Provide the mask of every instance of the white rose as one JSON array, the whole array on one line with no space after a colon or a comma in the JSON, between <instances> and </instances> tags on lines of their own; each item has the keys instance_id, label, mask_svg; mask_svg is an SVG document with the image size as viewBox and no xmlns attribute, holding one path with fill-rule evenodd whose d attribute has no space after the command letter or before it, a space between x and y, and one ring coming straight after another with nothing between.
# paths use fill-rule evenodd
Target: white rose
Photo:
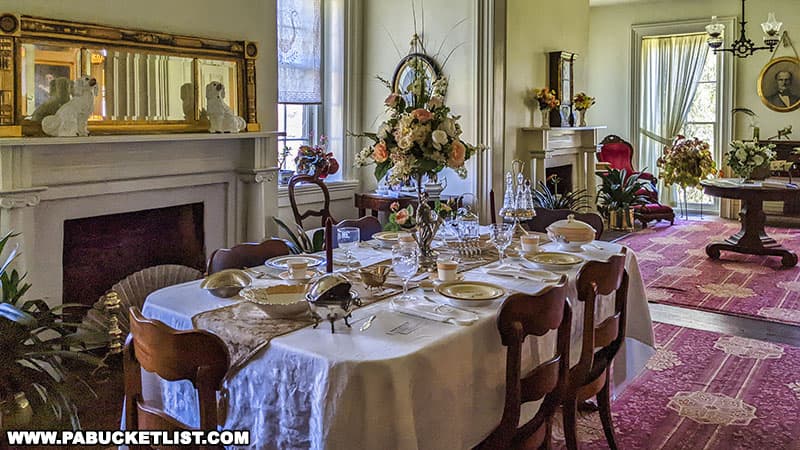
<instances>
[{"instance_id":1,"label":"white rose","mask_svg":"<svg viewBox=\"0 0 800 450\"><path fill-rule=\"evenodd\" d=\"M747 153L743 148L742 150L741 148L736 150L735 155L738 160L743 161L748 157Z\"/></svg>"},{"instance_id":2,"label":"white rose","mask_svg":"<svg viewBox=\"0 0 800 450\"><path fill-rule=\"evenodd\" d=\"M457 130L456 129L456 125L454 120L450 118L445 118L442 122L439 127L439 129L447 133L448 136L452 137L456 137Z\"/></svg>"},{"instance_id":3,"label":"white rose","mask_svg":"<svg viewBox=\"0 0 800 450\"><path fill-rule=\"evenodd\" d=\"M764 162L764 158L760 155L756 155L753 159L755 166L761 166Z\"/></svg>"},{"instance_id":4,"label":"white rose","mask_svg":"<svg viewBox=\"0 0 800 450\"><path fill-rule=\"evenodd\" d=\"M436 149L440 149L442 145L446 144L448 141L448 136L446 132L442 130L435 130L432 134L432 140Z\"/></svg>"}]
</instances>

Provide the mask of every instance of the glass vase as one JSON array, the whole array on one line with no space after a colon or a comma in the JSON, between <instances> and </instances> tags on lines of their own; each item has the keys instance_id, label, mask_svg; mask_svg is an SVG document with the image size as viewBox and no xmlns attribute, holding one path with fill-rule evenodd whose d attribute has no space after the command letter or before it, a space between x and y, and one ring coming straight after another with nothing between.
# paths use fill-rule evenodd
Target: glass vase
<instances>
[{"instance_id":1,"label":"glass vase","mask_svg":"<svg viewBox=\"0 0 800 450\"><path fill-rule=\"evenodd\" d=\"M430 205L428 194L422 191L422 175L417 175L417 185L418 205L416 213L416 217L417 231L415 235L415 239L419 248L419 259L420 267L426 270L435 270L438 253L432 247L432 243L435 236L442 221Z\"/></svg>"},{"instance_id":2,"label":"glass vase","mask_svg":"<svg viewBox=\"0 0 800 450\"><path fill-rule=\"evenodd\" d=\"M541 128L544 129L550 129L550 121L549 117L550 111L549 109L540 109L542 120Z\"/></svg>"},{"instance_id":3,"label":"glass vase","mask_svg":"<svg viewBox=\"0 0 800 450\"><path fill-rule=\"evenodd\" d=\"M578 110L579 122L579 127L586 127L587 125L585 118L586 110Z\"/></svg>"}]
</instances>

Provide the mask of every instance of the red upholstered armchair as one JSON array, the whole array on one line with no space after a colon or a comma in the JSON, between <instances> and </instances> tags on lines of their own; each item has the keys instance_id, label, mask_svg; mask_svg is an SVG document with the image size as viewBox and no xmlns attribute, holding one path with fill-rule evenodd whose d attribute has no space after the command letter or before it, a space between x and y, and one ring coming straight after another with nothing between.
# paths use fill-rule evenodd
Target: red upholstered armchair
<instances>
[{"instance_id":1,"label":"red upholstered armchair","mask_svg":"<svg viewBox=\"0 0 800 450\"><path fill-rule=\"evenodd\" d=\"M647 196L650 201L648 205L635 206L634 215L645 228L648 222L653 221L668 220L674 224L674 211L670 206L660 204L658 199L657 180L653 174L646 172L637 172L632 165L633 148L631 144L616 135L610 135L601 140L601 148L597 156L599 161L609 163L610 167L619 170L625 169L627 174L640 173L640 179L649 180L652 186L652 190L643 189L638 192Z\"/></svg>"},{"instance_id":2,"label":"red upholstered armchair","mask_svg":"<svg viewBox=\"0 0 800 450\"><path fill-rule=\"evenodd\" d=\"M624 169L628 175L636 173L640 173L640 179L649 181L652 185L652 191L643 189L640 193L647 195L650 199L652 203L658 203L657 179L654 175L648 172L639 172L634 169L632 165L633 148L631 144L616 135L610 135L601 140L601 145L600 152L597 153L597 157L600 162L605 162L609 163L610 167L619 170Z\"/></svg>"}]
</instances>

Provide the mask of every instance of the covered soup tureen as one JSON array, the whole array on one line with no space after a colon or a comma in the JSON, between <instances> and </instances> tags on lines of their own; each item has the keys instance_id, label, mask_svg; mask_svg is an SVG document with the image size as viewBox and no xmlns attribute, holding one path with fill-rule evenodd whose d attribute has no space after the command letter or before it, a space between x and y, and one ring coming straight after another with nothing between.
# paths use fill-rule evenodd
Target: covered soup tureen
<instances>
[{"instance_id":1,"label":"covered soup tureen","mask_svg":"<svg viewBox=\"0 0 800 450\"><path fill-rule=\"evenodd\" d=\"M553 223L546 228L549 238L558 243L561 249L569 251L580 251L582 245L592 242L595 238L596 230L590 225L582 221L574 219L574 215L570 214L566 220L560 220Z\"/></svg>"}]
</instances>

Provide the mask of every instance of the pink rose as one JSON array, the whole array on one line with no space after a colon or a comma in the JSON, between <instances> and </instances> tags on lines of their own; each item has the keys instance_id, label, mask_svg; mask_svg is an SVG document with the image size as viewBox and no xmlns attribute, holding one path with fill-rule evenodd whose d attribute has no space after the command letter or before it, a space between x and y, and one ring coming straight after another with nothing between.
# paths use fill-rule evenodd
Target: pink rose
<instances>
[{"instance_id":1,"label":"pink rose","mask_svg":"<svg viewBox=\"0 0 800 450\"><path fill-rule=\"evenodd\" d=\"M392 202L390 205L390 210L393 212L395 212L399 210L400 208L399 203L397 202Z\"/></svg>"},{"instance_id":2,"label":"pink rose","mask_svg":"<svg viewBox=\"0 0 800 450\"><path fill-rule=\"evenodd\" d=\"M463 143L459 140L454 140L451 146L451 153L448 161L448 165L452 168L458 168L463 166L465 161L466 152L466 148Z\"/></svg>"},{"instance_id":3,"label":"pink rose","mask_svg":"<svg viewBox=\"0 0 800 450\"><path fill-rule=\"evenodd\" d=\"M408 219L409 215L408 210L404 209L399 211L398 211L395 216L395 222L399 225L404 225Z\"/></svg>"},{"instance_id":4,"label":"pink rose","mask_svg":"<svg viewBox=\"0 0 800 450\"><path fill-rule=\"evenodd\" d=\"M417 121L421 123L425 123L431 120L433 116L431 112L423 108L419 108L412 111L411 114Z\"/></svg>"},{"instance_id":5,"label":"pink rose","mask_svg":"<svg viewBox=\"0 0 800 450\"><path fill-rule=\"evenodd\" d=\"M385 100L385 105L389 107L393 107L396 106L400 98L399 94L391 93Z\"/></svg>"},{"instance_id":6,"label":"pink rose","mask_svg":"<svg viewBox=\"0 0 800 450\"><path fill-rule=\"evenodd\" d=\"M389 155L386 146L385 142L382 140L374 145L372 157L375 162L380 163L385 162Z\"/></svg>"}]
</instances>

